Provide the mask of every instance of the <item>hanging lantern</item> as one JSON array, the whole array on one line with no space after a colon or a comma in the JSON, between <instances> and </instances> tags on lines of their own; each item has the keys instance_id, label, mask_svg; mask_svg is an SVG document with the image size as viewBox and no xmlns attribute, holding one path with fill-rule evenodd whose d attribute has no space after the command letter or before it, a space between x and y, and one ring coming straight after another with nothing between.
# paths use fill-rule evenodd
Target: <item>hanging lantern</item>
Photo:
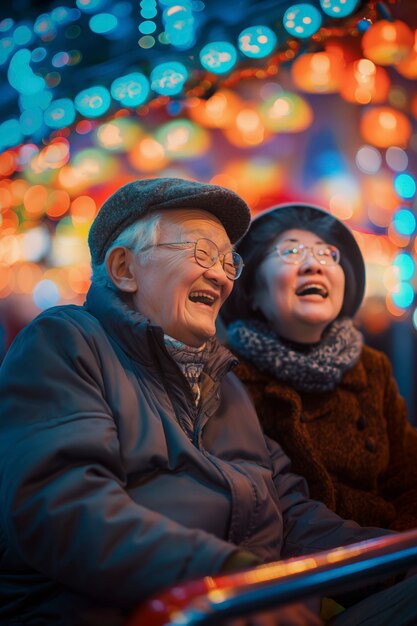
<instances>
[{"instance_id":1,"label":"hanging lantern","mask_svg":"<svg viewBox=\"0 0 417 626\"><path fill-rule=\"evenodd\" d=\"M365 111L360 123L360 131L366 142L381 148L387 148L391 146L405 147L409 141L412 131L412 126L406 115L390 107L374 107Z\"/></svg>"},{"instance_id":2,"label":"hanging lantern","mask_svg":"<svg viewBox=\"0 0 417 626\"><path fill-rule=\"evenodd\" d=\"M341 96L347 101L359 104L380 103L385 101L388 95L390 86L390 81L387 73L383 68L376 66L370 59L359 59L348 66L342 76L340 90Z\"/></svg>"},{"instance_id":3,"label":"hanging lantern","mask_svg":"<svg viewBox=\"0 0 417 626\"><path fill-rule=\"evenodd\" d=\"M365 33L362 40L362 44L364 56L370 59L380 65L396 65L410 54L414 44L414 35L410 28L403 22L398 20L392 22L387 20L382 20L372 25Z\"/></svg>"},{"instance_id":4,"label":"hanging lantern","mask_svg":"<svg viewBox=\"0 0 417 626\"><path fill-rule=\"evenodd\" d=\"M292 63L291 71L293 80L297 87L306 92L313 93L332 93L337 91L339 87L341 76L344 66L344 62L341 55L332 54L328 52L320 52L316 53L307 53L300 56Z\"/></svg>"},{"instance_id":5,"label":"hanging lantern","mask_svg":"<svg viewBox=\"0 0 417 626\"><path fill-rule=\"evenodd\" d=\"M403 76L409 79L413 79L417 78L417 29L414 34L414 45L409 55L401 61L396 66L396 70Z\"/></svg>"}]
</instances>

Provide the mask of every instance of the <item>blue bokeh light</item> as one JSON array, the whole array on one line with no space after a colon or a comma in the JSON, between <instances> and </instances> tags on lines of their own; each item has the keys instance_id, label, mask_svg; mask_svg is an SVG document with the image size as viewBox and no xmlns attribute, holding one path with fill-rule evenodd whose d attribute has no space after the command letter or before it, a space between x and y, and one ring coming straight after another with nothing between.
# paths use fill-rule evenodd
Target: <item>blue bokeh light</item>
<instances>
[{"instance_id":1,"label":"blue bokeh light","mask_svg":"<svg viewBox=\"0 0 417 626\"><path fill-rule=\"evenodd\" d=\"M76 5L79 9L85 13L95 13L102 10L107 4L107 0L76 0Z\"/></svg>"},{"instance_id":2,"label":"blue bokeh light","mask_svg":"<svg viewBox=\"0 0 417 626\"><path fill-rule=\"evenodd\" d=\"M358 4L359 0L320 0L320 4L323 12L330 16L334 18L340 18L345 17L351 14L356 8Z\"/></svg>"},{"instance_id":3,"label":"blue bokeh light","mask_svg":"<svg viewBox=\"0 0 417 626\"><path fill-rule=\"evenodd\" d=\"M15 45L11 37L3 37L0 41L0 65L4 65L7 61L14 50L15 49Z\"/></svg>"},{"instance_id":4,"label":"blue bokeh light","mask_svg":"<svg viewBox=\"0 0 417 626\"><path fill-rule=\"evenodd\" d=\"M50 307L54 306L58 304L60 298L60 294L59 290L57 286L52 280L44 279L39 282L35 287L32 294L33 300L35 304L40 310L44 310Z\"/></svg>"},{"instance_id":5,"label":"blue bokeh light","mask_svg":"<svg viewBox=\"0 0 417 626\"><path fill-rule=\"evenodd\" d=\"M91 118L98 117L106 113L111 103L111 98L109 92L105 87L99 86L93 86L78 93L75 99L75 107L83 116Z\"/></svg>"},{"instance_id":6,"label":"blue bokeh light","mask_svg":"<svg viewBox=\"0 0 417 626\"><path fill-rule=\"evenodd\" d=\"M195 22L192 11L190 0L182 0L182 2L170 3L170 6L164 10L162 17L167 38L174 47L181 49L187 49L193 45L195 41Z\"/></svg>"},{"instance_id":7,"label":"blue bokeh light","mask_svg":"<svg viewBox=\"0 0 417 626\"><path fill-rule=\"evenodd\" d=\"M237 58L237 53L235 47L230 43L223 41L219 41L210 43L204 46L200 52L200 59L201 63L205 69L216 74L223 74L229 72L235 65Z\"/></svg>"},{"instance_id":8,"label":"blue bokeh light","mask_svg":"<svg viewBox=\"0 0 417 626\"><path fill-rule=\"evenodd\" d=\"M135 107L142 105L147 100L150 90L149 80L143 74L136 72L134 72L127 75L120 77L113 81L111 88L111 94L113 98L121 102L124 106Z\"/></svg>"},{"instance_id":9,"label":"blue bokeh light","mask_svg":"<svg viewBox=\"0 0 417 626\"><path fill-rule=\"evenodd\" d=\"M394 215L393 222L394 227L399 234L408 236L413 234L415 232L417 223L416 218L412 211L408 209L401 209Z\"/></svg>"},{"instance_id":10,"label":"blue bokeh light","mask_svg":"<svg viewBox=\"0 0 417 626\"><path fill-rule=\"evenodd\" d=\"M34 74L30 66L31 52L27 49L21 49L14 54L10 62L8 70L8 79L10 84L20 93L26 95L31 95L43 90L45 83L43 78Z\"/></svg>"},{"instance_id":11,"label":"blue bokeh light","mask_svg":"<svg viewBox=\"0 0 417 626\"><path fill-rule=\"evenodd\" d=\"M19 46L29 44L33 37L33 33L31 29L26 25L19 25L15 30L13 34L13 40L15 44Z\"/></svg>"},{"instance_id":12,"label":"blue bokeh light","mask_svg":"<svg viewBox=\"0 0 417 626\"><path fill-rule=\"evenodd\" d=\"M23 134L28 135L32 135L36 133L42 127L43 121L43 110L39 107L34 107L23 111L20 117L20 127Z\"/></svg>"},{"instance_id":13,"label":"blue bokeh light","mask_svg":"<svg viewBox=\"0 0 417 626\"><path fill-rule=\"evenodd\" d=\"M90 18L89 23L90 29L94 32L98 34L105 34L111 32L116 29L118 25L118 21L116 17L109 13L100 13L95 15Z\"/></svg>"},{"instance_id":14,"label":"blue bokeh light","mask_svg":"<svg viewBox=\"0 0 417 626\"><path fill-rule=\"evenodd\" d=\"M151 88L157 93L168 96L175 95L181 92L188 77L188 73L187 70L183 64L178 62L172 62L168 63L163 63L156 66L151 73Z\"/></svg>"},{"instance_id":15,"label":"blue bokeh light","mask_svg":"<svg viewBox=\"0 0 417 626\"><path fill-rule=\"evenodd\" d=\"M394 187L396 192L401 198L408 199L412 198L416 192L416 183L414 178L411 174L407 173L402 173L397 175L394 179Z\"/></svg>"},{"instance_id":16,"label":"blue bokeh light","mask_svg":"<svg viewBox=\"0 0 417 626\"><path fill-rule=\"evenodd\" d=\"M50 128L57 129L63 128L70 125L74 122L76 113L72 100L65 98L59 99L52 102L45 112L44 117L45 124Z\"/></svg>"},{"instance_id":17,"label":"blue bokeh light","mask_svg":"<svg viewBox=\"0 0 417 626\"><path fill-rule=\"evenodd\" d=\"M43 111L50 105L52 98L52 93L47 90L43 90L29 96L27 95L19 95L19 103L22 110L26 109L30 109L34 107L40 107Z\"/></svg>"},{"instance_id":18,"label":"blue bokeh light","mask_svg":"<svg viewBox=\"0 0 417 626\"><path fill-rule=\"evenodd\" d=\"M45 58L47 54L46 49L43 47L37 47L32 51L31 56L31 61L34 62L40 62L45 59Z\"/></svg>"},{"instance_id":19,"label":"blue bokeh light","mask_svg":"<svg viewBox=\"0 0 417 626\"><path fill-rule=\"evenodd\" d=\"M156 8L145 8L141 9L141 16L145 19L152 19L157 16L157 12Z\"/></svg>"},{"instance_id":20,"label":"blue bokeh light","mask_svg":"<svg viewBox=\"0 0 417 626\"><path fill-rule=\"evenodd\" d=\"M153 21L147 20L139 24L139 31L143 34L152 34L156 29L156 25Z\"/></svg>"},{"instance_id":21,"label":"blue bokeh light","mask_svg":"<svg viewBox=\"0 0 417 626\"><path fill-rule=\"evenodd\" d=\"M48 40L53 39L56 35L56 27L55 23L51 18L50 14L41 14L36 20L34 26L34 32L43 40Z\"/></svg>"},{"instance_id":22,"label":"blue bokeh light","mask_svg":"<svg viewBox=\"0 0 417 626\"><path fill-rule=\"evenodd\" d=\"M400 252L396 257L393 262L394 267L398 268L399 272L399 277L401 281L406 281L410 280L414 276L415 270L415 263L412 257L409 253L405 252Z\"/></svg>"},{"instance_id":23,"label":"blue bokeh light","mask_svg":"<svg viewBox=\"0 0 417 626\"><path fill-rule=\"evenodd\" d=\"M6 32L11 29L14 24L14 20L11 18L5 18L0 21L0 32Z\"/></svg>"},{"instance_id":24,"label":"blue bokeh light","mask_svg":"<svg viewBox=\"0 0 417 626\"><path fill-rule=\"evenodd\" d=\"M320 12L313 6L309 4L297 4L288 8L284 15L283 24L288 33L297 38L306 38L310 37L317 32L321 25L322 20Z\"/></svg>"},{"instance_id":25,"label":"blue bokeh light","mask_svg":"<svg viewBox=\"0 0 417 626\"><path fill-rule=\"evenodd\" d=\"M243 30L238 37L238 44L240 51L248 57L257 58L262 58L269 55L274 49L277 43L277 38L274 32L266 26L253 26Z\"/></svg>"},{"instance_id":26,"label":"blue bokeh light","mask_svg":"<svg viewBox=\"0 0 417 626\"><path fill-rule=\"evenodd\" d=\"M23 135L21 130L19 121L15 119L10 119L0 124L0 149L17 146L23 141Z\"/></svg>"},{"instance_id":27,"label":"blue bokeh light","mask_svg":"<svg viewBox=\"0 0 417 626\"><path fill-rule=\"evenodd\" d=\"M391 294L392 300L396 306L400 308L405 309L412 305L414 298L414 291L412 285L408 282L403 281L399 283L397 291Z\"/></svg>"},{"instance_id":28,"label":"blue bokeh light","mask_svg":"<svg viewBox=\"0 0 417 626\"><path fill-rule=\"evenodd\" d=\"M74 18L71 9L67 7L63 6L58 6L51 11L51 17L56 23L61 24L65 24L71 22Z\"/></svg>"}]
</instances>

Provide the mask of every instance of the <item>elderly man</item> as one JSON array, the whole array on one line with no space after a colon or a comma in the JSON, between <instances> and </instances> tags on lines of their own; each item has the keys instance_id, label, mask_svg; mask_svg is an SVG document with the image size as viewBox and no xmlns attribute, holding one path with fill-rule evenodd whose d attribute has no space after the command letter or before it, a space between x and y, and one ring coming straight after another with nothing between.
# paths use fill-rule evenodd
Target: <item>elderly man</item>
<instances>
[{"instance_id":1,"label":"elderly man","mask_svg":"<svg viewBox=\"0 0 417 626\"><path fill-rule=\"evenodd\" d=\"M22 331L12 346L1 369L0 446L1 471L0 512L0 624L29 624L117 626L140 601L176 582L333 547L384 533L342 520L319 503L308 499L303 479L289 473L289 462L280 448L264 439L255 412L237 378L230 372L235 358L215 340L215 321L220 308L242 271L242 261L232 246L246 231L251 217L247 206L238 195L224 188L174 178L135 181L116 191L103 205L88 235L94 273L85 306L61 306L45 311ZM307 609L298 608L288 624L314 624L318 621Z\"/></svg>"}]
</instances>

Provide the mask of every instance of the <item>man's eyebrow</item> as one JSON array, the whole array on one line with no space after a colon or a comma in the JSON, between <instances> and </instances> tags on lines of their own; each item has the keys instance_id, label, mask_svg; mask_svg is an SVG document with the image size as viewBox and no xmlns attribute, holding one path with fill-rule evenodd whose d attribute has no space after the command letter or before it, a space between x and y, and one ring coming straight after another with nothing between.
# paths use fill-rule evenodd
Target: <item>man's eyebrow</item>
<instances>
[{"instance_id":1,"label":"man's eyebrow","mask_svg":"<svg viewBox=\"0 0 417 626\"><path fill-rule=\"evenodd\" d=\"M216 241L209 235L205 232L198 229L193 229L192 232L186 233L188 232L182 232L181 237L184 240L191 240L195 241L197 239L208 239L212 241L218 245ZM225 248L226 251L235 250L235 246L230 242L224 245L226 246L221 246L221 248ZM220 250L220 246L219 247Z\"/></svg>"}]
</instances>

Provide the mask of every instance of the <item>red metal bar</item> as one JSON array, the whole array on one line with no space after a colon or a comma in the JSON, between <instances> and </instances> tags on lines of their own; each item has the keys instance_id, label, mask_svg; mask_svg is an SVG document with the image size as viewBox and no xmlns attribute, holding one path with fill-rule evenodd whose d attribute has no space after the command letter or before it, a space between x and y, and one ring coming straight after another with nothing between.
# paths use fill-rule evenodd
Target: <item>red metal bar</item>
<instances>
[{"instance_id":1,"label":"red metal bar","mask_svg":"<svg viewBox=\"0 0 417 626\"><path fill-rule=\"evenodd\" d=\"M150 599L134 612L127 626L193 626L199 624L214 624L220 620L294 601L312 594L322 595L344 591L356 587L364 581L368 584L383 577L417 564L417 529L403 533L370 540L303 557L280 561L229 575L207 577L177 585Z\"/></svg>"}]
</instances>

